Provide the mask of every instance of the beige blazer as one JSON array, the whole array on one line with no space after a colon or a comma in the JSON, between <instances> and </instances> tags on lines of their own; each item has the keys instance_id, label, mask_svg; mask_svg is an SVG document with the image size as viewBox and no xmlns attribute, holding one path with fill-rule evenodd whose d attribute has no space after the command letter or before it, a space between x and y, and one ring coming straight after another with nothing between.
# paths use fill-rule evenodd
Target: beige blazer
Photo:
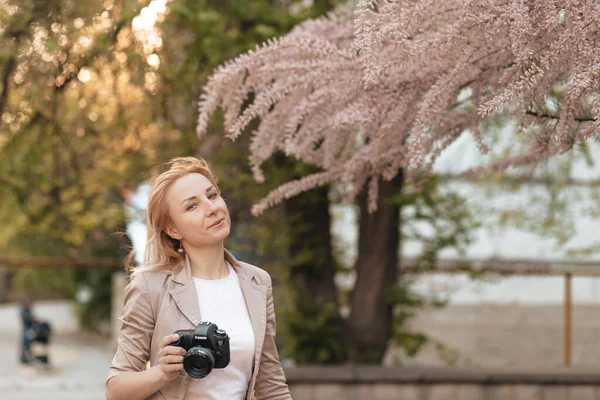
<instances>
[{"instance_id":1,"label":"beige blazer","mask_svg":"<svg viewBox=\"0 0 600 400\"><path fill-rule=\"evenodd\" d=\"M152 366L158 363L161 339L179 329L193 329L201 320L196 289L191 273L189 261L186 256L185 267L178 273L174 275L162 272L141 272L135 274L125 294L121 330L115 355L111 364L107 381L123 371L142 371L145 367L148 356ZM238 261L225 249L225 258L234 268L238 275L242 292L245 298L255 337L255 348L253 372L246 395L246 400L286 400L291 398L275 344L276 322L273 302L271 277L267 272L255 266ZM187 388L192 379L185 372L148 398L154 400L180 400L184 399Z\"/></svg>"}]
</instances>

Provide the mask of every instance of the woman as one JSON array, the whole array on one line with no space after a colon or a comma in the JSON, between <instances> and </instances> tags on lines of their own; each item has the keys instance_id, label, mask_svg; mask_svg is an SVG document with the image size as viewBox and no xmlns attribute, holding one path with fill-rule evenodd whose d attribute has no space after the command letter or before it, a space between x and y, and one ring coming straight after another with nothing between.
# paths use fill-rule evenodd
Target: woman
<instances>
[{"instance_id":1,"label":"woman","mask_svg":"<svg viewBox=\"0 0 600 400\"><path fill-rule=\"evenodd\" d=\"M158 176L150 195L147 214L148 238L144 256L144 267L137 267L126 290L123 309L121 333L107 381L107 400L162 399L184 399L188 400L213 399L291 399L275 344L275 318L270 275L262 269L236 260L224 247L224 241L230 233L230 218L227 206L219 191L216 178L202 158L186 157L171 160L167 165L167 170ZM183 369L185 349L170 345L180 337L174 331L184 329L193 329L202 321L209 321L226 331L230 338L230 363L224 369L213 369L207 377L200 379L191 378ZM149 357L150 368L144 368Z\"/></svg>"}]
</instances>

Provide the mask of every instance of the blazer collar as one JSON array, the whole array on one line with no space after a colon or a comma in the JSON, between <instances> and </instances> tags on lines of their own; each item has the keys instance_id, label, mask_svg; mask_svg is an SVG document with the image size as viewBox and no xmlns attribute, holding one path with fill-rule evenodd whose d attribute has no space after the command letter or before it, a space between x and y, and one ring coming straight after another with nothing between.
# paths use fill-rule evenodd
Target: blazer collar
<instances>
[{"instance_id":1,"label":"blazer collar","mask_svg":"<svg viewBox=\"0 0 600 400\"><path fill-rule=\"evenodd\" d=\"M186 253L183 264L183 266L178 273L171 275L171 279L175 282L179 284L185 285L192 281L191 265L189 258ZM250 282L254 277L254 272L249 268L244 268L232 254L226 249L224 249L224 254L225 260L231 264L238 275L239 276L246 277Z\"/></svg>"}]
</instances>

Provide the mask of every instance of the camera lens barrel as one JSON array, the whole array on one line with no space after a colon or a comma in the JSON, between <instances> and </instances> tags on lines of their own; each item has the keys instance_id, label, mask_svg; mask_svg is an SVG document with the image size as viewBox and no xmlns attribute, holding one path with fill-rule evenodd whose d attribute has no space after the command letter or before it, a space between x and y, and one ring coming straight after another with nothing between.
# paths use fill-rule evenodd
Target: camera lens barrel
<instances>
[{"instance_id":1,"label":"camera lens barrel","mask_svg":"<svg viewBox=\"0 0 600 400\"><path fill-rule=\"evenodd\" d=\"M206 377L212 370L215 364L215 360L211 351L202 347L196 346L188 350L183 362L185 371L193 378L198 378L198 379Z\"/></svg>"}]
</instances>

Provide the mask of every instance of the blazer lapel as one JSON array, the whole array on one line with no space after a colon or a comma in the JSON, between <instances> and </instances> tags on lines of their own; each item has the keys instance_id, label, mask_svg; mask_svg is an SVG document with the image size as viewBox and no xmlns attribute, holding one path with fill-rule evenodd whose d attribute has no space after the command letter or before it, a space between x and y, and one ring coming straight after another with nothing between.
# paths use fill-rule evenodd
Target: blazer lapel
<instances>
[{"instance_id":1,"label":"blazer lapel","mask_svg":"<svg viewBox=\"0 0 600 400\"><path fill-rule=\"evenodd\" d=\"M253 269L248 267L245 263L240 263L230 252L225 249L225 259L232 264L237 273L239 280L241 289L245 300L252 325L255 339L255 360L258 360L264 339L266 326L266 305L267 287L258 283L255 277Z\"/></svg>"},{"instance_id":2,"label":"blazer lapel","mask_svg":"<svg viewBox=\"0 0 600 400\"><path fill-rule=\"evenodd\" d=\"M172 276L173 281L180 284L169 290L172 297L180 310L192 324L197 325L201 322L200 309L195 285L192 278L188 256L186 253L184 265L180 272Z\"/></svg>"},{"instance_id":3,"label":"blazer lapel","mask_svg":"<svg viewBox=\"0 0 600 400\"><path fill-rule=\"evenodd\" d=\"M266 302L267 288L263 285L257 284L254 280L250 280L246 273L247 269L243 268L238 275L239 277L241 289L245 299L248 311L253 328L255 340L255 359L258 359L264 339L266 324Z\"/></svg>"},{"instance_id":4,"label":"blazer lapel","mask_svg":"<svg viewBox=\"0 0 600 400\"><path fill-rule=\"evenodd\" d=\"M252 376L245 399L249 399L254 398L254 387L256 380L262 349L264 342L266 327L266 301L268 287L258 284L254 276L254 271L242 263L237 263L238 267L238 273L240 284L247 306L253 329L255 340L255 349Z\"/></svg>"},{"instance_id":5,"label":"blazer lapel","mask_svg":"<svg viewBox=\"0 0 600 400\"><path fill-rule=\"evenodd\" d=\"M170 293L180 310L194 326L198 325L201 321L198 299L196 289L193 282L189 284L171 289Z\"/></svg>"}]
</instances>

